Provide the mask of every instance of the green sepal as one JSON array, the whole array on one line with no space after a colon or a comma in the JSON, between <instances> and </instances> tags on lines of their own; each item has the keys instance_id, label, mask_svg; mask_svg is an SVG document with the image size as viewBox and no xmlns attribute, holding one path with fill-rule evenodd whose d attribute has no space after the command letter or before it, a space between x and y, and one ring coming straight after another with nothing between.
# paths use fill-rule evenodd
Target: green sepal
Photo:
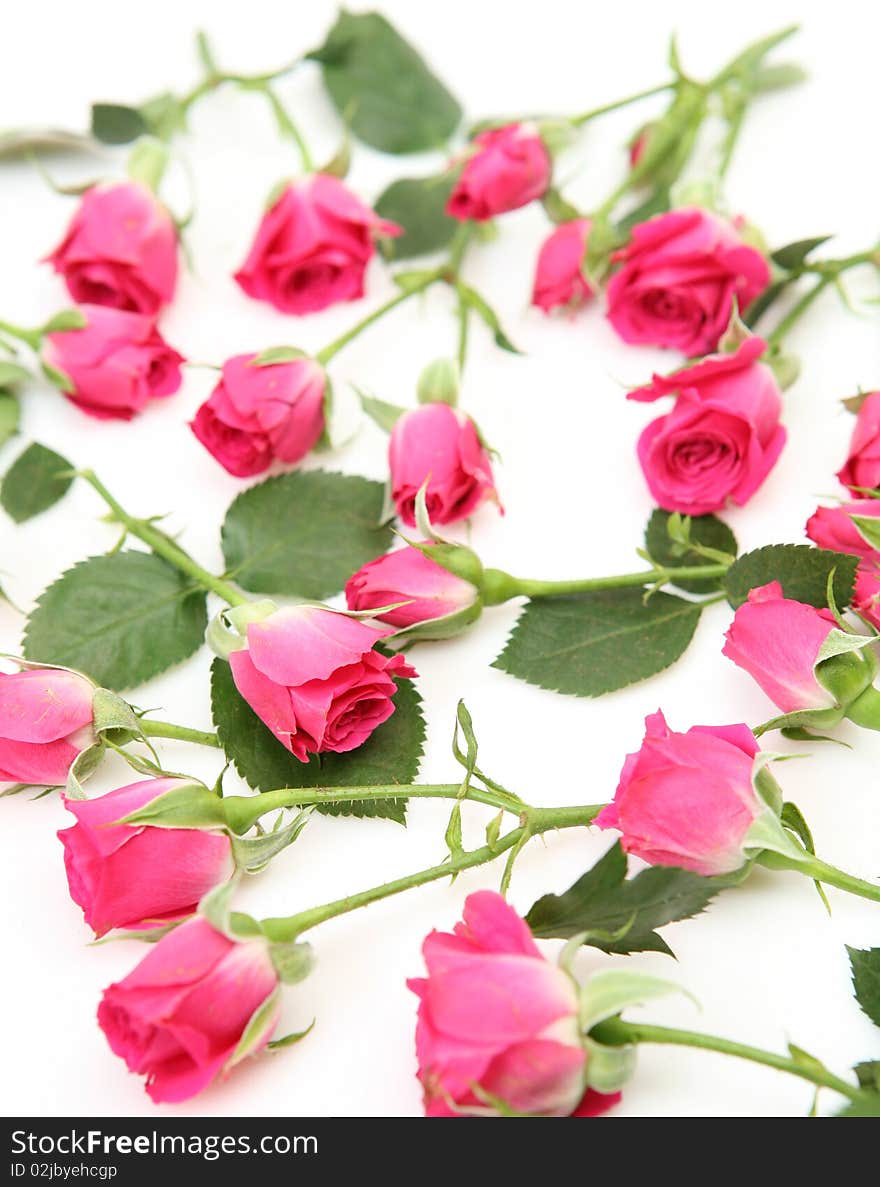
<instances>
[{"instance_id":1,"label":"green sepal","mask_svg":"<svg viewBox=\"0 0 880 1187\"><path fill-rule=\"evenodd\" d=\"M472 605L444 616L420 622L396 631L386 642L396 648L403 645L426 641L438 641L454 637L466 630L482 616L483 602L477 595L475 589L475 599Z\"/></svg>"},{"instance_id":2,"label":"green sepal","mask_svg":"<svg viewBox=\"0 0 880 1187\"><path fill-rule=\"evenodd\" d=\"M267 1050L274 1051L281 1050L296 1044L308 1036L314 1028L316 1021L314 1019L304 1030L297 1032L292 1032L279 1039L270 1041L267 1045Z\"/></svg>"},{"instance_id":3,"label":"green sepal","mask_svg":"<svg viewBox=\"0 0 880 1187\"><path fill-rule=\"evenodd\" d=\"M209 624L205 638L209 648L219 657L227 661L232 651L241 650L247 646L246 632L248 624L265 620L278 610L278 604L268 598L232 607L227 607L220 611Z\"/></svg>"},{"instance_id":4,"label":"green sepal","mask_svg":"<svg viewBox=\"0 0 880 1187\"><path fill-rule=\"evenodd\" d=\"M251 837L230 836L233 858L237 867L248 873L255 873L267 866L274 857L295 841L309 820L312 811L311 806L300 813L286 826L277 828L272 831Z\"/></svg>"},{"instance_id":5,"label":"green sepal","mask_svg":"<svg viewBox=\"0 0 880 1187\"><path fill-rule=\"evenodd\" d=\"M390 434L398 421L408 410L403 407L368 395L358 387L354 385L354 389L358 396L364 413L383 431Z\"/></svg>"},{"instance_id":6,"label":"green sepal","mask_svg":"<svg viewBox=\"0 0 880 1187\"><path fill-rule=\"evenodd\" d=\"M91 776L100 764L107 748L103 742L98 742L79 753L68 771L67 781L64 793L67 799L82 800L87 798L82 783Z\"/></svg>"},{"instance_id":7,"label":"green sepal","mask_svg":"<svg viewBox=\"0 0 880 1187\"><path fill-rule=\"evenodd\" d=\"M222 798L199 781L194 779L189 782L170 789L120 820L119 823L131 825L145 825L161 828L221 829L226 827L226 819L222 804Z\"/></svg>"},{"instance_id":8,"label":"green sepal","mask_svg":"<svg viewBox=\"0 0 880 1187\"><path fill-rule=\"evenodd\" d=\"M251 1016L233 1053L224 1065L224 1072L229 1070L263 1045L262 1041L270 1024L277 1013L280 1002L280 990L277 986L274 991L260 1004Z\"/></svg>"},{"instance_id":9,"label":"green sepal","mask_svg":"<svg viewBox=\"0 0 880 1187\"><path fill-rule=\"evenodd\" d=\"M281 364L295 361L309 357L307 352L297 347L282 345L283 346L270 347L261 351L249 362L250 366L260 367Z\"/></svg>"},{"instance_id":10,"label":"green sepal","mask_svg":"<svg viewBox=\"0 0 880 1187\"><path fill-rule=\"evenodd\" d=\"M460 386L460 372L458 364L454 359L444 358L435 359L424 367L417 383L417 397L419 404L445 403L453 408L457 406Z\"/></svg>"},{"instance_id":11,"label":"green sepal","mask_svg":"<svg viewBox=\"0 0 880 1187\"><path fill-rule=\"evenodd\" d=\"M132 180L142 183L155 193L158 189L168 163L169 153L167 146L153 136L144 136L137 140L126 164L126 172Z\"/></svg>"},{"instance_id":12,"label":"green sepal","mask_svg":"<svg viewBox=\"0 0 880 1187\"><path fill-rule=\"evenodd\" d=\"M308 943L296 942L278 942L269 944L269 952L272 962L281 982L288 985L298 983L306 978L314 966L314 960L312 948Z\"/></svg>"}]
</instances>

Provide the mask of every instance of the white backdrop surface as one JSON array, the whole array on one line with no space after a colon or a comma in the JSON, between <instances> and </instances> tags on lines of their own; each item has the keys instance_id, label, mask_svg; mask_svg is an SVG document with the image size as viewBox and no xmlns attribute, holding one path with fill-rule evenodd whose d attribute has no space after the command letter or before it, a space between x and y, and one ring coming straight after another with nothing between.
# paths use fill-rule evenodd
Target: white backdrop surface
<instances>
[{"instance_id":1,"label":"white backdrop surface","mask_svg":"<svg viewBox=\"0 0 880 1187\"><path fill-rule=\"evenodd\" d=\"M5 1021L0 1109L6 1114L407 1115L420 1113L413 1044L415 1001L403 982L421 971L419 946L428 929L451 927L469 890L497 885L501 866L479 869L328 924L313 934L318 966L308 981L286 992L281 1034L318 1019L310 1038L290 1051L256 1060L186 1105L155 1108L108 1047L94 1022L101 988L124 975L144 951L133 941L88 947L89 934L68 896L56 829L70 823L56 796L33 803L24 795L2 801L0 899L4 904L0 1015ZM420 47L471 115L536 110L580 111L663 80L667 35L677 28L684 63L707 76L742 43L798 19L804 30L785 53L809 67L809 83L761 102L750 117L725 187L731 207L762 227L773 244L835 231L835 255L861 249L877 238L880 165L872 137L879 16L861 3L745 1L725 11L691 0L595 6L562 0L516 6L496 0L431 4L386 0L381 9ZM574 321L548 319L527 306L533 262L547 223L539 207L504 216L501 237L468 256L467 275L493 302L525 358L501 354L475 326L462 400L503 456L497 475L507 515L485 508L472 521L471 540L488 563L537 578L627 572L652 505L633 454L638 430L656 411L626 403L623 389L675 364L677 356L619 344L597 304ZM640 744L643 716L662 705L672 726L766 719L771 707L755 685L719 653L730 610L708 610L686 659L658 678L594 702L544 693L489 667L519 612L512 605L489 612L466 637L413 650L429 724L422 779L455 779L450 743L456 699L464 695L474 717L485 769L535 804L595 802L612 796L624 754ZM839 1069L880 1054L880 1037L852 1000L844 945L880 945L879 909L832 891L829 919L807 879L758 871L744 888L721 897L706 914L665 932L680 959L636 955L628 964L679 980L702 1004L670 999L640 1013L645 1019L698 1028L781 1051L790 1039ZM334 4L158 0L140 12L106 0L64 4L35 0L7 15L0 87L0 126L42 122L83 127L91 99L135 103L167 86L183 92L197 80L191 33L207 28L222 63L242 72L265 70L320 42L334 15ZM367 300L296 321L246 298L232 281L271 185L298 165L260 100L227 88L199 105L177 149L192 165L199 207L189 235L194 262L162 324L166 337L193 361L212 361L285 341L317 349L394 291L382 264L373 263ZM242 483L221 471L185 426L213 383L211 371L189 369L181 392L130 424L94 422L39 384L27 392L22 432L89 466L136 515L170 512L169 526L205 565L221 569L218 524ZM828 293L790 340L805 369L784 400L789 442L771 478L749 506L726 516L745 548L776 540L799 541L818 496L833 492L852 422L837 401L880 380L876 311L853 317ZM410 808L410 826L317 817L299 841L241 893L244 910L286 914L441 860L448 805L426 801ZM821 856L866 878L880 874L880 739L845 725L838 735L854 747L817 746L809 759L781 767L780 780L811 823ZM698 1052L642 1049L639 1068L616 1115L803 1114L811 1105L810 1087L773 1072ZM53 194L31 166L4 166L0 180L0 317L31 325L68 303L60 281L36 261L58 240L74 201ZM0 523L1 582L25 610L60 571L115 542L95 494L79 484L60 505L23 527ZM332 372L396 403L413 404L415 380L424 362L453 348L455 328L447 293L395 313L339 356ZM607 848L609 836L576 831L531 844L517 864L510 899L522 911L542 892L563 889ZM657 110L651 101L590 127L572 169L571 195L586 209L602 197L626 166L622 145L638 119ZM208 652L131 694L166 719L209 729ZM322 160L335 151L340 126L310 66L279 88ZM350 181L369 201L395 176L430 171L441 157L390 158L357 146ZM351 446L314 464L385 478L385 438L368 423ZM165 763L213 781L221 765L218 754L168 742ZM18 650L22 619L0 605L0 650ZM92 785L94 793L132 780L121 762L107 762ZM489 810L467 805L465 842L478 843ZM584 951L580 972L627 960ZM58 171L67 182L92 168L68 162ZM852 291L871 296L871 278L857 278Z\"/></svg>"}]
</instances>

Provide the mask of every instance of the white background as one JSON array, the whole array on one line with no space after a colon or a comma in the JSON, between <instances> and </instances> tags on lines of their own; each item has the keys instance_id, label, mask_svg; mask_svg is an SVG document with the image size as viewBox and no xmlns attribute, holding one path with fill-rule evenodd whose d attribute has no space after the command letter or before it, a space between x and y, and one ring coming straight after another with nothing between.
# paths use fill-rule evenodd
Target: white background
<instances>
[{"instance_id":1,"label":"white background","mask_svg":"<svg viewBox=\"0 0 880 1187\"><path fill-rule=\"evenodd\" d=\"M424 52L472 116L527 110L581 111L665 79L666 38L676 27L686 67L706 77L744 43L796 19L805 29L784 53L809 66L809 84L763 101L750 117L726 185L730 207L763 227L771 244L836 231L835 254L863 249L877 238L880 172L874 134L878 18L865 5L742 1L722 12L700 1L589 6L572 0L388 3L382 8ZM499 239L468 257L467 274L498 308L524 359L499 353L476 325L462 399L504 457L496 473L508 515L484 508L473 521L472 541L488 563L545 578L628 571L651 506L633 451L638 430L657 411L625 402L624 388L676 363L678 357L619 344L597 305L575 321L549 320L528 307L532 266L547 223L536 207L504 217ZM485 768L535 804L594 802L612 796L624 754L640 743L643 716L662 704L672 726L766 719L772 707L747 677L719 654L729 609L707 611L687 658L665 675L598 701L564 697L527 686L489 667L519 612L513 605L491 611L466 638L414 649L430 726L422 779L455 779L449 747L456 699L463 694L473 714ZM281 1033L318 1021L308 1041L278 1056L260 1058L170 1114L407 1115L420 1113L413 1047L415 1001L403 981L421 971L419 945L430 927L449 928L469 890L498 885L494 866L400 897L315 931L318 966L307 982L287 992ZM789 1038L839 1069L880 1054L880 1036L852 1001L844 944L880 945L879 908L833 892L829 919L808 881L762 871L699 918L667 930L680 960L645 955L615 961L677 979L703 1006L670 999L638 1015L782 1050ZM141 1084L110 1052L94 1022L101 988L129 970L144 950L131 941L88 948L89 935L67 893L57 829L68 822L56 796L33 803L25 795L2 801L0 893L4 914L0 1017L4 1018L3 1112L150 1114ZM191 32L207 27L222 63L238 71L263 71L319 43L335 12L333 3L155 3L138 13L111 2L38 3L8 13L0 88L0 126L42 122L83 127L90 99L137 102L166 87L187 90L197 79ZM162 323L168 339L196 362L285 342L316 349L394 291L382 264L372 265L367 301L295 321L247 299L233 282L270 186L298 165L260 100L227 89L202 102L178 148L195 172L199 209L189 237L195 263ZM23 431L97 473L135 514L171 513L168 524L199 559L219 571L218 526L241 482L225 474L184 427L213 382L209 370L188 370L182 391L130 424L91 421L40 383L27 392ZM829 293L791 339L805 370L784 401L789 441L778 467L750 505L727 516L745 548L776 540L799 541L818 495L832 493L852 423L837 401L880 378L876 310L853 317ZM288 913L441 860L448 803L412 806L409 826L317 817L297 843L241 893L241 906L258 914ZM853 749L827 745L779 771L787 795L803 808L825 858L867 878L880 873L879 739L845 725L838 733ZM809 1086L767 1070L696 1052L645 1049L618 1115L803 1114L812 1101ZM0 317L34 325L68 301L60 283L39 260L58 240L75 202L53 194L31 167L2 166ZM115 543L95 494L79 485L58 507L23 527L0 524L2 583L24 609L64 568ZM455 330L447 293L394 313L332 365L337 387L351 380L390 401L409 404L423 363L453 348ZM523 912L541 892L563 889L607 848L610 837L578 830L533 843L518 862L510 898ZM622 144L639 120L658 109L650 102L593 126L560 171L584 209L600 200L626 167ZM209 728L208 655L206 651L131 695L167 719ZM321 161L333 154L340 128L312 66L281 87ZM395 176L429 172L441 158L385 158L357 146L350 181L370 200ZM369 424L352 445L320 464L384 479L385 438ZM167 743L165 764L213 780L222 764L216 753ZM0 648L17 650L22 619L1 607ZM124 766L109 761L91 786L93 793L131 781ZM466 813L466 843L478 844L489 811L474 805ZM583 975L613 959L587 950L579 960ZM64 181L87 175L92 163L58 166ZM873 295L871 276L854 279L854 292Z\"/></svg>"}]
</instances>

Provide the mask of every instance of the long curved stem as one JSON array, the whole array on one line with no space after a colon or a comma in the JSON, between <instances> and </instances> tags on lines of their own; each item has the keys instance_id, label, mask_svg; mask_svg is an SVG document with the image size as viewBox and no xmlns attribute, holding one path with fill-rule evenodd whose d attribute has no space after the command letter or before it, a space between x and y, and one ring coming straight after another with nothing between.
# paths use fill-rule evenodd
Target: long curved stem
<instances>
[{"instance_id":1,"label":"long curved stem","mask_svg":"<svg viewBox=\"0 0 880 1187\"><path fill-rule=\"evenodd\" d=\"M707 579L723 576L729 568L729 564L715 563L698 566L684 566L676 568L657 568L633 573L582 579L551 581L517 578L500 570L489 569L484 572L484 600L487 605L495 605L517 596L526 596L532 598L558 596L618 588L675 583L682 580Z\"/></svg>"},{"instance_id":2,"label":"long curved stem","mask_svg":"<svg viewBox=\"0 0 880 1187\"><path fill-rule=\"evenodd\" d=\"M154 737L179 740L214 748L221 748L221 744L216 733L198 730L172 723L159 721L147 718L140 718L140 724L143 734L149 737Z\"/></svg>"},{"instance_id":3,"label":"long curved stem","mask_svg":"<svg viewBox=\"0 0 880 1187\"><path fill-rule=\"evenodd\" d=\"M459 853L442 863L369 889L290 916L261 920L262 931L273 941L289 941L321 923L394 895L490 862L529 838L555 829L589 826L602 805L528 810L528 821L495 841L472 851Z\"/></svg>"},{"instance_id":4,"label":"long curved stem","mask_svg":"<svg viewBox=\"0 0 880 1187\"><path fill-rule=\"evenodd\" d=\"M316 353L314 357L320 364L325 365L347 345L371 325L379 320L392 310L419 293L423 292L432 285L445 277L441 269L426 274L420 281L408 287L386 302Z\"/></svg>"},{"instance_id":5,"label":"long curved stem","mask_svg":"<svg viewBox=\"0 0 880 1187\"><path fill-rule=\"evenodd\" d=\"M643 100L666 92L675 88L678 80L671 80L666 82L589 110L570 119L570 123L576 127L580 127L593 119Z\"/></svg>"},{"instance_id":6,"label":"long curved stem","mask_svg":"<svg viewBox=\"0 0 880 1187\"><path fill-rule=\"evenodd\" d=\"M117 501L91 470L77 472L78 476L88 482L110 508L113 520L121 524L132 534L148 545L153 552L169 562L186 575L192 578L204 589L215 593L230 605L239 605L248 601L247 597L228 582L206 570L163 533L146 521L131 516Z\"/></svg>"},{"instance_id":7,"label":"long curved stem","mask_svg":"<svg viewBox=\"0 0 880 1187\"><path fill-rule=\"evenodd\" d=\"M711 1051L739 1058L778 1070L807 1081L819 1087L829 1088L854 1101L861 1099L865 1094L855 1086L843 1080L814 1060L800 1062L792 1058L734 1041L710 1035L670 1027L628 1022L618 1019L612 1019L600 1024L592 1030L591 1035L600 1042L613 1046L642 1043L650 1043L681 1046Z\"/></svg>"},{"instance_id":8,"label":"long curved stem","mask_svg":"<svg viewBox=\"0 0 880 1187\"><path fill-rule=\"evenodd\" d=\"M759 856L758 861L767 868L789 870L803 874L817 881L871 901L880 902L880 886L850 874L812 855L804 853L803 857L789 858L782 854L770 851L766 851Z\"/></svg>"}]
</instances>

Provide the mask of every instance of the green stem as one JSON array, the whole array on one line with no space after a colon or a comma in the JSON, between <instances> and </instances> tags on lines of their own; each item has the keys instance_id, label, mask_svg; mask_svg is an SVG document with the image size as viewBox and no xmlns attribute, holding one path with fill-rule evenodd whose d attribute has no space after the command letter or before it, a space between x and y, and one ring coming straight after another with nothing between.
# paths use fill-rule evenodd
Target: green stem
<instances>
[{"instance_id":1,"label":"green stem","mask_svg":"<svg viewBox=\"0 0 880 1187\"><path fill-rule=\"evenodd\" d=\"M263 931L272 941L289 941L319 924L404 891L455 875L463 871L489 862L513 848L524 836L535 836L556 829L588 826L602 806L595 805L560 808L528 809L524 814L526 822L490 844L472 851L459 853L442 863L367 890L322 905L291 916L261 920Z\"/></svg>"},{"instance_id":2,"label":"green stem","mask_svg":"<svg viewBox=\"0 0 880 1187\"><path fill-rule=\"evenodd\" d=\"M133 535L149 546L154 553L166 560L205 589L215 593L230 605L245 604L249 599L228 582L204 569L168 537L145 520L138 519L127 513L91 470L81 471L77 474L92 486L111 510L113 521L121 524Z\"/></svg>"},{"instance_id":3,"label":"green stem","mask_svg":"<svg viewBox=\"0 0 880 1187\"><path fill-rule=\"evenodd\" d=\"M443 270L436 270L426 274L422 279L403 290L316 353L314 357L320 364L325 365L339 352L367 328L382 318L389 312L415 295L424 291L439 280L446 278Z\"/></svg>"},{"instance_id":4,"label":"green stem","mask_svg":"<svg viewBox=\"0 0 880 1187\"><path fill-rule=\"evenodd\" d=\"M237 833L244 833L267 812L284 808L302 807L325 803L357 802L387 799L467 799L519 815L529 809L522 802L497 792L470 787L463 796L460 784L394 784L366 786L314 788L281 788L250 796L230 796L224 798L223 805L230 828Z\"/></svg>"},{"instance_id":5,"label":"green stem","mask_svg":"<svg viewBox=\"0 0 880 1187\"><path fill-rule=\"evenodd\" d=\"M272 109L282 135L286 134L296 143L304 172L308 173L313 172L315 168L313 160L307 144L298 127L272 88L268 83L263 83L258 88L266 97Z\"/></svg>"},{"instance_id":6,"label":"green stem","mask_svg":"<svg viewBox=\"0 0 880 1187\"><path fill-rule=\"evenodd\" d=\"M266 85L287 75L301 65L304 59L299 57L276 70L252 75L229 73L220 70L213 57L204 34L199 33L197 37L199 55L205 69L205 76L197 85L178 99L178 105L185 115L199 99L226 83L232 83L247 88L261 89Z\"/></svg>"},{"instance_id":7,"label":"green stem","mask_svg":"<svg viewBox=\"0 0 880 1187\"><path fill-rule=\"evenodd\" d=\"M617 588L674 583L683 580L720 577L726 573L730 565L718 563L666 569L661 567L641 572L586 579L547 581L517 578L501 570L486 569L483 578L483 600L486 605L497 605L517 596L546 597L580 593Z\"/></svg>"},{"instance_id":8,"label":"green stem","mask_svg":"<svg viewBox=\"0 0 880 1187\"><path fill-rule=\"evenodd\" d=\"M141 718L140 723L143 734L149 737L155 737L179 740L214 748L221 748L221 744L216 733L197 730L187 727L146 718Z\"/></svg>"},{"instance_id":9,"label":"green stem","mask_svg":"<svg viewBox=\"0 0 880 1187\"><path fill-rule=\"evenodd\" d=\"M835 277L830 275L820 276L820 277L814 286L804 294L766 339L768 347L778 347L789 332L822 293L833 281Z\"/></svg>"},{"instance_id":10,"label":"green stem","mask_svg":"<svg viewBox=\"0 0 880 1187\"><path fill-rule=\"evenodd\" d=\"M675 89L678 80L672 80L635 93L618 100L589 110L571 119L570 123L575 127L580 127L593 119L651 97Z\"/></svg>"},{"instance_id":11,"label":"green stem","mask_svg":"<svg viewBox=\"0 0 880 1187\"><path fill-rule=\"evenodd\" d=\"M869 882L849 874L805 852L802 858L788 857L782 854L765 850L757 859L759 864L771 869L789 870L803 874L814 880L871 901L880 902L880 885Z\"/></svg>"},{"instance_id":12,"label":"green stem","mask_svg":"<svg viewBox=\"0 0 880 1187\"><path fill-rule=\"evenodd\" d=\"M474 225L468 220L460 226L453 237L448 264L448 272L454 284L457 282L465 253L472 237ZM457 309L458 335L457 356L459 371L463 372L466 363L470 314L470 307L459 288L457 288Z\"/></svg>"},{"instance_id":13,"label":"green stem","mask_svg":"<svg viewBox=\"0 0 880 1187\"><path fill-rule=\"evenodd\" d=\"M803 275L811 275L817 277L816 282L800 299L766 339L769 346L777 348L788 333L826 288L834 284L843 273L853 268L869 264L880 269L880 245L876 245L870 249L846 257L803 264L791 273L789 279L796 279Z\"/></svg>"},{"instance_id":14,"label":"green stem","mask_svg":"<svg viewBox=\"0 0 880 1187\"><path fill-rule=\"evenodd\" d=\"M859 1100L865 1095L857 1087L838 1077L816 1061L801 1063L792 1058L720 1037L669 1027L627 1022L615 1018L601 1023L591 1031L591 1035L601 1043L616 1046L644 1043L671 1045L707 1050L735 1057L778 1070L807 1081L819 1087L828 1088L853 1101Z\"/></svg>"}]
</instances>

